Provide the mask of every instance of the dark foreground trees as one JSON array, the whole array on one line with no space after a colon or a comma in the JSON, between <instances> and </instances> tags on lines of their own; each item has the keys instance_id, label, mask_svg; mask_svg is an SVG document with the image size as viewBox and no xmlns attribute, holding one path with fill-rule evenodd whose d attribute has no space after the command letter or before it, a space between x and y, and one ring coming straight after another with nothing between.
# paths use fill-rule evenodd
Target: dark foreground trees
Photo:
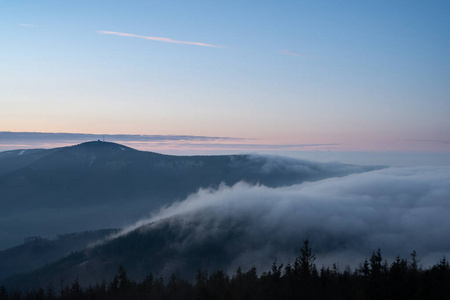
<instances>
[{"instance_id":1,"label":"dark foreground trees","mask_svg":"<svg viewBox=\"0 0 450 300\"><path fill-rule=\"evenodd\" d=\"M194 300L227 299L257 300L272 299L390 299L450 299L450 265L445 257L435 265L427 269L420 269L415 251L411 255L410 261L398 256L390 265L383 259L380 248L374 252L371 257L360 264L358 268L352 270L347 266L342 272L335 266L316 269L314 253L306 240L294 264L278 265L275 261L270 270L261 274L254 268L244 272L239 268L232 277L220 270L209 274L199 270L193 283L173 275L167 282L150 274L142 282L136 282L129 278L125 269L120 267L118 273L109 283L103 282L83 289L77 280L57 291L52 286L25 292L14 290L9 291L0 286L0 300L45 299L77 300L92 299L157 299L165 300L190 299Z\"/></svg>"}]
</instances>

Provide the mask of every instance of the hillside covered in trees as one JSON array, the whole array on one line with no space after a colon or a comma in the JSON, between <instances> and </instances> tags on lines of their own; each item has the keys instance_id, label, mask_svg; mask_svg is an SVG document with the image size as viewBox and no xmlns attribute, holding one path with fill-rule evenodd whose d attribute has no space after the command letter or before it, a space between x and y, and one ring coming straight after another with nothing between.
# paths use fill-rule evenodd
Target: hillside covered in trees
<instances>
[{"instance_id":1,"label":"hillside covered in trees","mask_svg":"<svg viewBox=\"0 0 450 300\"><path fill-rule=\"evenodd\" d=\"M270 187L286 186L377 170L383 167L354 166L336 163L319 163L289 158L252 155L182 156L165 155L157 153L137 150L117 143L94 141L66 147L50 149L29 149L0 152L0 220L2 224L2 234L0 238L0 250L16 246L25 238L31 236L49 237L60 234L109 228L119 228L148 216L149 212L183 199L200 189L217 188L221 185L232 186L241 181L254 185L261 184Z\"/></svg>"},{"instance_id":2,"label":"hillside covered in trees","mask_svg":"<svg viewBox=\"0 0 450 300\"><path fill-rule=\"evenodd\" d=\"M425 269L421 267L415 251L412 251L410 260L399 257L390 263L383 259L380 248L353 270L348 266L342 271L337 266L317 268L314 255L308 241L305 241L299 255L292 264L285 265L274 262L270 271L259 274L255 267L245 271L239 269L231 276L220 270L210 273L198 270L195 280L189 281L173 275L165 283L162 277L154 277L151 273L139 283L129 278L125 269L121 267L109 283L105 281L83 288L77 279L70 283L61 282L58 286L52 285L28 291L0 288L0 300L19 299L164 299L249 299L409 299L450 299L450 267L446 257L442 258L437 264Z\"/></svg>"}]
</instances>

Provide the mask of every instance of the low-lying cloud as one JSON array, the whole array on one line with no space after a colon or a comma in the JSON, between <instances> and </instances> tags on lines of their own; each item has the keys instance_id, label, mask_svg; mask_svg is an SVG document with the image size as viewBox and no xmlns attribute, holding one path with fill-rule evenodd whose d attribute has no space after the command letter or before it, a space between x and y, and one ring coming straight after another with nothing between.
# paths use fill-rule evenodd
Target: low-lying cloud
<instances>
[{"instance_id":1,"label":"low-lying cloud","mask_svg":"<svg viewBox=\"0 0 450 300\"><path fill-rule=\"evenodd\" d=\"M417 167L413 168L391 168L281 188L271 188L240 183L232 187L223 186L218 190L202 190L183 201L162 209L147 220L142 221L127 230L141 226L140 230L158 230L160 224L170 224L177 228L181 227L178 240L172 246L182 253L186 250L193 249L212 239L217 240L223 239L223 247L235 258L229 267L232 272L238 266L249 267L254 264L265 269L275 258L280 262L291 261L298 253L304 239L308 238L318 258L318 264L340 263L342 269L346 263L354 266L379 248L390 261L397 255L408 258L412 250L416 250L424 265L437 263L442 256L450 254L450 184L450 167Z\"/></svg>"},{"instance_id":2,"label":"low-lying cloud","mask_svg":"<svg viewBox=\"0 0 450 300\"><path fill-rule=\"evenodd\" d=\"M6 140L41 141L39 140L48 141L80 141L106 138L107 140L122 141L148 142L151 141L171 141L175 140L190 141L210 141L225 140L229 141L244 140L241 138L228 137L206 136L176 135L145 135L123 134L97 134L75 133L62 133L40 132L16 132L0 131L0 140Z\"/></svg>"},{"instance_id":3,"label":"low-lying cloud","mask_svg":"<svg viewBox=\"0 0 450 300\"><path fill-rule=\"evenodd\" d=\"M106 140L133 146L133 144L151 144L164 142L169 143L192 142L190 143L207 142L233 142L246 140L242 138L228 137L206 136L176 135L146 135L124 134L96 134L74 133L62 133L40 132L16 132L0 131L0 151L6 150L55 147L64 146L95 140Z\"/></svg>"},{"instance_id":4,"label":"low-lying cloud","mask_svg":"<svg viewBox=\"0 0 450 300\"><path fill-rule=\"evenodd\" d=\"M316 149L329 150L339 146L340 144L332 143L310 144L263 144L251 138L208 136L178 135L147 135L125 134L96 134L74 133L27 132L0 132L0 151L36 148L52 148L66 146L94 140L104 140L119 143L142 150L158 151L180 155L187 154L202 154L198 152L203 150L210 154L219 151L222 153L227 151L234 154L237 151L277 151L281 150L290 151L295 150Z\"/></svg>"}]
</instances>

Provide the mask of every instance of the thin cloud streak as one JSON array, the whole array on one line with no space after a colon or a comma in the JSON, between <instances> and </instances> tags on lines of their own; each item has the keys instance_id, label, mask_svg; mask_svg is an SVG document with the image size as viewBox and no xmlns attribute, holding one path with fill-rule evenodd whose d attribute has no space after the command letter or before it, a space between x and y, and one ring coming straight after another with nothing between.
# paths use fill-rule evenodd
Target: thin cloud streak
<instances>
[{"instance_id":1,"label":"thin cloud streak","mask_svg":"<svg viewBox=\"0 0 450 300\"><path fill-rule=\"evenodd\" d=\"M188 148L197 147L201 148L204 147L210 148L233 149L249 149L253 150L260 149L288 149L295 148L314 147L333 146L337 146L342 145L337 143L325 144L245 144L223 143L177 143L177 147L190 147Z\"/></svg>"},{"instance_id":2,"label":"thin cloud streak","mask_svg":"<svg viewBox=\"0 0 450 300\"><path fill-rule=\"evenodd\" d=\"M432 143L443 144L450 144L450 141L440 140L433 140L417 139L408 139L405 141L416 142Z\"/></svg>"},{"instance_id":3,"label":"thin cloud streak","mask_svg":"<svg viewBox=\"0 0 450 300\"><path fill-rule=\"evenodd\" d=\"M307 55L300 53L289 50L281 50L277 52L279 53L278 54L291 56L302 57L306 57Z\"/></svg>"},{"instance_id":4,"label":"thin cloud streak","mask_svg":"<svg viewBox=\"0 0 450 300\"><path fill-rule=\"evenodd\" d=\"M162 37L157 37L145 36L127 33L108 31L97 31L97 33L102 34L109 35L113 35L127 37L131 37L149 40L157 41L161 42L172 43L183 44L200 46L218 48L222 48L224 47L210 44L196 42L184 41L175 40L170 38Z\"/></svg>"}]
</instances>

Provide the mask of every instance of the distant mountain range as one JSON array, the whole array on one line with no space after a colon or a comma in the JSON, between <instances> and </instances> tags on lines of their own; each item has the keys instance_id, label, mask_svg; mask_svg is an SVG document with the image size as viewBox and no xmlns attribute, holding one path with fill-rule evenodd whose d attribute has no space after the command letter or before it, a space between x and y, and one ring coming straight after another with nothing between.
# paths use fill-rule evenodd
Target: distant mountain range
<instances>
[{"instance_id":1,"label":"distant mountain range","mask_svg":"<svg viewBox=\"0 0 450 300\"><path fill-rule=\"evenodd\" d=\"M150 212L183 199L201 189L216 189L221 185L231 186L242 181L252 185L259 184L270 187L288 186L306 181L314 181L374 170L381 167L364 167L330 163L317 163L295 159L272 156L245 155L203 156L173 156L136 150L116 143L96 141L73 146L51 149L37 149L0 152L0 250L20 244L23 239L30 236L50 237L55 235L76 232L106 228L119 228L148 216ZM172 226L168 230L151 231L155 234L141 236L135 240L132 235L122 238L131 240L121 244L114 240L104 245L64 258L74 264L66 263L68 275L74 266L84 265L88 271L85 278L97 279L114 271L117 263L126 263L143 256L150 257L139 261L152 266L154 271L161 272L168 264L158 266L169 254L164 247L164 240L177 233ZM76 242L77 247L57 251L50 246L57 244L46 239L36 239L33 243L0 252L0 269L13 268L10 264L15 261L24 261L22 266L17 265L18 272L24 272L66 255L68 251L74 251L85 246ZM206 261L211 250L219 245L201 245L192 257L192 266ZM97 262L101 272L93 272L92 262ZM37 258L31 249L41 249L42 255ZM144 271L135 270L131 267L137 276L143 275ZM49 273L64 277L61 273L53 270ZM25 262L35 260L36 264L31 263L25 268ZM123 245L135 245L132 250ZM41 244L46 247L29 248ZM11 275L10 271L0 275ZM162 251L159 256L153 252ZM124 256L120 254L124 246ZM205 256L200 255L204 248ZM226 261L226 252L222 260ZM106 259L103 264L102 257Z\"/></svg>"}]
</instances>

